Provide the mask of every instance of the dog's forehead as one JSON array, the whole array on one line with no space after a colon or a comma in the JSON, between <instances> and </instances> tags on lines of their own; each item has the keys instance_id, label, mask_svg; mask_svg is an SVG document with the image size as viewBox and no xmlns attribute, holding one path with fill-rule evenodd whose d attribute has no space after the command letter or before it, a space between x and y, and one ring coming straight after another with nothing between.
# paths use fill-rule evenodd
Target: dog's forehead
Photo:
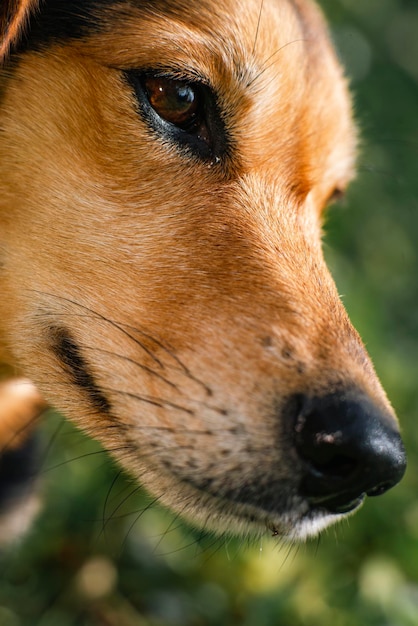
<instances>
[{"instance_id":1,"label":"dog's forehead","mask_svg":"<svg viewBox=\"0 0 418 626\"><path fill-rule=\"evenodd\" d=\"M333 51L321 13L311 0L246 0L244 8L241 0L201 0L194 2L186 0L45 0L34 15L22 46L23 51L38 47L63 46L74 54L74 60L92 57L102 66L122 70L161 69L208 83L214 91L238 133L245 134L248 159L250 163L289 163L289 177L293 177L293 167L298 163L298 176L315 186L317 180L326 180L324 188L318 195L324 198L333 187L344 187L353 169L355 146L350 106L341 70ZM291 144L294 148L291 154L285 147Z\"/></svg>"},{"instance_id":2,"label":"dog's forehead","mask_svg":"<svg viewBox=\"0 0 418 626\"><path fill-rule=\"evenodd\" d=\"M323 21L312 0L246 0L244 9L241 0L201 0L194 2L182 0L78 0L45 0L33 14L21 47L22 51L40 46L74 41L81 46L87 42L95 42L107 65L124 64L141 66L145 63L141 55L153 48L156 53L152 64L160 64L166 53L170 63L170 52L184 50L184 56L191 65L201 57L206 57L211 63L211 70L218 68L226 69L244 81L270 69L280 67L281 57L286 57L286 68L298 73L308 65L311 71L317 72L326 67L331 50Z\"/></svg>"},{"instance_id":3,"label":"dog's forehead","mask_svg":"<svg viewBox=\"0 0 418 626\"><path fill-rule=\"evenodd\" d=\"M198 3L179 0L135 0L129 3L104 3L98 13L101 26L110 31L113 37L123 37L125 42L137 36L137 45L126 46L126 53L134 55L137 47L144 48L149 40L154 47L183 48L191 61L201 53L212 58L221 56L224 63L240 77L248 75L252 67L258 72L261 64L264 70L270 61L273 66L277 61L281 50L290 45L296 68L303 56L308 62L324 43L325 27L317 12L308 0L246 0L245 11L240 0L226 0L222 2L202 0Z\"/></svg>"},{"instance_id":4,"label":"dog's forehead","mask_svg":"<svg viewBox=\"0 0 418 626\"><path fill-rule=\"evenodd\" d=\"M40 3L36 0L26 0L25 5L32 18L30 27L23 32L29 31L29 46L36 45L41 41L58 41L83 38L95 31L102 31L103 27L117 27L113 16L119 14L122 27L130 19L146 19L151 23L153 17L186 25L211 36L228 36L234 39L241 34L246 43L255 43L261 30L266 27L270 30L275 26L271 20L278 24L284 36L298 33L300 26L304 36L310 36L318 26L316 11L311 0L246 0L244 8L240 0L199 0L199 2L190 2L186 0L45 0ZM314 30L310 27L314 21Z\"/></svg>"}]
</instances>

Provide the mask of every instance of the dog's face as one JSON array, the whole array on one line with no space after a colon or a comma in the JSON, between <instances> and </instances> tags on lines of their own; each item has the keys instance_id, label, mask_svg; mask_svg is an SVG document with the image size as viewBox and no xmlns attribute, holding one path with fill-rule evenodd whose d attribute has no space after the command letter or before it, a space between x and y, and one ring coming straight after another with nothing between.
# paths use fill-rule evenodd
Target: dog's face
<instances>
[{"instance_id":1,"label":"dog's face","mask_svg":"<svg viewBox=\"0 0 418 626\"><path fill-rule=\"evenodd\" d=\"M238 0L190 2L156 0L101 3L93 10L87 2L67 3L68 18L57 0L51 0L37 13L3 76L0 149L0 282L3 295L0 318L11 353L48 399L99 440L163 502L200 524L235 532L270 530L284 536L305 537L357 507L365 494L383 491L403 475L404 459L394 417L359 338L346 316L321 252L321 226L324 208L333 194L343 192L353 172L355 137L346 85L317 9L306 0L248 0L244 9Z\"/></svg>"}]
</instances>

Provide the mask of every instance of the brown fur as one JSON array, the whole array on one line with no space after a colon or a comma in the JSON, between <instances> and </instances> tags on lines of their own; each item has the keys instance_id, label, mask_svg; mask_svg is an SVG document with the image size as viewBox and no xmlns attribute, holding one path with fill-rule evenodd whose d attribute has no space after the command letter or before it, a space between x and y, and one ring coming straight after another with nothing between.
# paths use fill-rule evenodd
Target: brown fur
<instances>
[{"instance_id":1,"label":"brown fur","mask_svg":"<svg viewBox=\"0 0 418 626\"><path fill-rule=\"evenodd\" d=\"M354 171L356 139L346 81L332 49L319 10L308 0L248 0L245 11L237 0L195 3L154 1L150 11L120 2L103 10L100 19L107 27L80 40L49 43L44 49L24 53L12 70L4 70L0 115L0 329L5 361L32 380L45 398L103 444L162 501L199 523L222 529L274 528L284 535L305 535L318 529L302 529L302 514L296 511L275 518L243 504L232 504L223 496L247 478L271 481L273 466L279 480L293 481L295 458L281 427L286 398L304 389L316 395L350 385L359 388L396 420L360 340L348 319L321 253L322 211L335 190L344 190ZM184 69L208 77L228 115L235 154L220 165L186 158L153 136L138 114L131 91L119 71L131 67L158 67L163 64L181 73ZM52 348L63 327L69 330L111 408L93 402L73 380ZM0 50L6 52L30 3L16 3L16 11ZM194 487L209 479L219 499Z\"/></svg>"}]
</instances>

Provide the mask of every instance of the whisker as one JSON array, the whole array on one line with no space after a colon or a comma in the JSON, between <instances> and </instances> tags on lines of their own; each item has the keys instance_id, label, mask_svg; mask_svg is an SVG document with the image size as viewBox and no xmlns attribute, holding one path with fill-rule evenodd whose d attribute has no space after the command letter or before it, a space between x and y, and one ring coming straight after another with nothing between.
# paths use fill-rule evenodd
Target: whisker
<instances>
[{"instance_id":1,"label":"whisker","mask_svg":"<svg viewBox=\"0 0 418 626\"><path fill-rule=\"evenodd\" d=\"M163 557L163 558L171 555L176 554L184 550L193 546L198 546L202 552L204 550L203 549L200 543L201 538L199 537L200 538L195 538L191 541L179 547L168 552L163 552L155 553L157 557ZM204 533L205 537L210 535L209 531L204 531Z\"/></svg>"},{"instance_id":2,"label":"whisker","mask_svg":"<svg viewBox=\"0 0 418 626\"><path fill-rule=\"evenodd\" d=\"M264 0L261 0L260 9L259 11L257 24L255 36L252 51L252 57L254 57L257 43L260 29L261 20L264 4Z\"/></svg>"},{"instance_id":3,"label":"whisker","mask_svg":"<svg viewBox=\"0 0 418 626\"><path fill-rule=\"evenodd\" d=\"M46 292L43 292L35 290L30 290L35 293L53 298L57 300L61 300L79 308L88 311L93 316L109 324L124 334L135 343L162 369L164 369L164 364L144 345L135 337L134 337L123 327L107 317L85 305L82 304L70 298ZM126 328L129 328L127 324Z\"/></svg>"},{"instance_id":4,"label":"whisker","mask_svg":"<svg viewBox=\"0 0 418 626\"><path fill-rule=\"evenodd\" d=\"M172 409L180 411L192 416L196 415L192 410L174 403L168 400L162 398L158 398L151 396L144 396L131 392L109 388L104 387L102 390L109 393L117 394L128 397L141 402L155 406L159 408L164 408L168 407Z\"/></svg>"},{"instance_id":5,"label":"whisker","mask_svg":"<svg viewBox=\"0 0 418 626\"><path fill-rule=\"evenodd\" d=\"M142 490L140 485L136 485L136 486L132 488L129 492L118 504L112 511L109 516L103 519L103 532L104 532L109 522L116 519L122 519L131 516L139 512L137 510L126 513L116 516L116 513L122 508L125 503L137 493Z\"/></svg>"},{"instance_id":6,"label":"whisker","mask_svg":"<svg viewBox=\"0 0 418 626\"><path fill-rule=\"evenodd\" d=\"M171 348L169 348L164 344L154 337L137 328L127 325L123 325L130 329L131 331L139 333L149 340L153 342L161 349L173 359L179 366L181 370L187 377L195 382L201 386L209 396L212 395L211 389L202 381L194 376L187 367L181 360L174 352Z\"/></svg>"},{"instance_id":7,"label":"whisker","mask_svg":"<svg viewBox=\"0 0 418 626\"><path fill-rule=\"evenodd\" d=\"M116 420L115 422L107 422L105 428L108 430L113 429L119 431L125 431L127 434L131 429L139 432L148 431L175 432L179 434L198 434L215 435L219 433L231 433L231 427L227 426L223 428L209 428L193 429L186 427L181 429L177 424L175 428L164 426L129 424L129 426ZM162 408L169 407L186 413L194 417L196 412L164 399L143 396L130 392L103 387L103 391L127 396ZM215 407L192 399L188 401L225 416L227 414L225 410L218 407ZM62 381L58 382L54 382L54 386L61 386L71 388L71 383ZM66 423L66 419L62 418L61 426ZM132 440L131 447L136 449L135 443ZM49 384L50 380L45 382Z\"/></svg>"},{"instance_id":8,"label":"whisker","mask_svg":"<svg viewBox=\"0 0 418 626\"><path fill-rule=\"evenodd\" d=\"M44 295L57 300L61 300L81 309L86 311L92 315L114 327L130 339L137 345L163 370L167 367L148 347L135 336L132 333L138 334L154 344L168 355L180 368L183 373L191 380L195 382L202 387L208 396L213 395L210 387L193 375L187 367L175 353L175 352L153 336L138 328L129 324L119 323L106 317L102 314L70 298L52 293L34 290L30 290L39 295Z\"/></svg>"},{"instance_id":9,"label":"whisker","mask_svg":"<svg viewBox=\"0 0 418 626\"><path fill-rule=\"evenodd\" d=\"M109 488L107 492L106 497L103 504L102 515L102 528L101 532L99 536L101 536L101 534L105 534L106 524L105 519L106 521L106 513L107 507L110 497L112 491L121 475L122 475L122 470L119 470L115 475Z\"/></svg>"},{"instance_id":10,"label":"whisker","mask_svg":"<svg viewBox=\"0 0 418 626\"><path fill-rule=\"evenodd\" d=\"M278 59L274 59L271 63L268 63L282 51L289 46L296 43L305 42L308 40L305 38L299 38L301 39L296 39L288 42L282 46L269 56L263 63L261 70L249 81L247 83L246 87L248 88L250 87L263 76L266 71L276 63Z\"/></svg>"},{"instance_id":11,"label":"whisker","mask_svg":"<svg viewBox=\"0 0 418 626\"><path fill-rule=\"evenodd\" d=\"M286 546L286 544L285 543L283 547L285 547L286 551L284 558L281 564L280 569L283 569L286 564L288 561L295 547L295 543L293 539L292 539L290 543ZM298 549L299 548L296 548L296 554Z\"/></svg>"},{"instance_id":12,"label":"whisker","mask_svg":"<svg viewBox=\"0 0 418 626\"><path fill-rule=\"evenodd\" d=\"M159 535L155 535L154 538L159 538L159 540L153 549L153 554L156 554L157 551L165 537L170 533L175 531L183 527L183 524L181 523L174 526L174 524L178 522L187 506L186 504L180 512L176 513L172 519L169 525L165 531Z\"/></svg>"},{"instance_id":13,"label":"whisker","mask_svg":"<svg viewBox=\"0 0 418 626\"><path fill-rule=\"evenodd\" d=\"M136 517L129 527L126 534L121 547L122 552L126 546L126 544L133 529L138 522L145 513L153 506L160 501L162 496L157 496L146 505L140 512Z\"/></svg>"},{"instance_id":14,"label":"whisker","mask_svg":"<svg viewBox=\"0 0 418 626\"><path fill-rule=\"evenodd\" d=\"M167 528L163 532L156 535L152 535L151 539L152 538L158 538L159 540L155 546L153 552L155 552L165 537L169 534L174 532L183 526L182 522L176 525L178 526L173 525L180 520L181 514L177 513L173 518Z\"/></svg>"},{"instance_id":15,"label":"whisker","mask_svg":"<svg viewBox=\"0 0 418 626\"><path fill-rule=\"evenodd\" d=\"M107 455L107 453L120 452L127 450L132 450L132 446L126 445L113 448L108 448L105 450L99 450L90 452L68 459L56 464L43 469L41 474L45 474L49 472L79 460L91 457L102 455Z\"/></svg>"},{"instance_id":16,"label":"whisker","mask_svg":"<svg viewBox=\"0 0 418 626\"><path fill-rule=\"evenodd\" d=\"M206 552L211 551L203 562L203 564L208 563L210 559L214 558L215 555L222 549L224 545L222 537L215 536L212 532L206 530L206 534L201 541L205 540L207 537L214 536L213 541L209 545L199 546ZM217 545L216 549L212 551L210 550Z\"/></svg>"},{"instance_id":17,"label":"whisker","mask_svg":"<svg viewBox=\"0 0 418 626\"><path fill-rule=\"evenodd\" d=\"M83 345L83 349L101 353L112 357L120 359L129 363L131 363L140 369L153 376L154 376L169 386L177 391L180 391L177 385L172 382L162 375L151 368L145 365L140 363L134 359L125 355L119 354L112 351L108 350L98 347Z\"/></svg>"}]
</instances>

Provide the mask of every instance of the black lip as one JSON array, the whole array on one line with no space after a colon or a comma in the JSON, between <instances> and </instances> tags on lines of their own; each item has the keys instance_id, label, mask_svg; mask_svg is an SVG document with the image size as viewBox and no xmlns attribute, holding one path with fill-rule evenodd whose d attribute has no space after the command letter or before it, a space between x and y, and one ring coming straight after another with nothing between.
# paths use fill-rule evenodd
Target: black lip
<instances>
[{"instance_id":1,"label":"black lip","mask_svg":"<svg viewBox=\"0 0 418 626\"><path fill-rule=\"evenodd\" d=\"M335 514L335 515L346 514L354 511L362 505L366 497L366 494L362 494L351 499L348 497L342 497L326 500L320 499L316 500L310 500L311 510L324 510L328 513Z\"/></svg>"}]
</instances>

